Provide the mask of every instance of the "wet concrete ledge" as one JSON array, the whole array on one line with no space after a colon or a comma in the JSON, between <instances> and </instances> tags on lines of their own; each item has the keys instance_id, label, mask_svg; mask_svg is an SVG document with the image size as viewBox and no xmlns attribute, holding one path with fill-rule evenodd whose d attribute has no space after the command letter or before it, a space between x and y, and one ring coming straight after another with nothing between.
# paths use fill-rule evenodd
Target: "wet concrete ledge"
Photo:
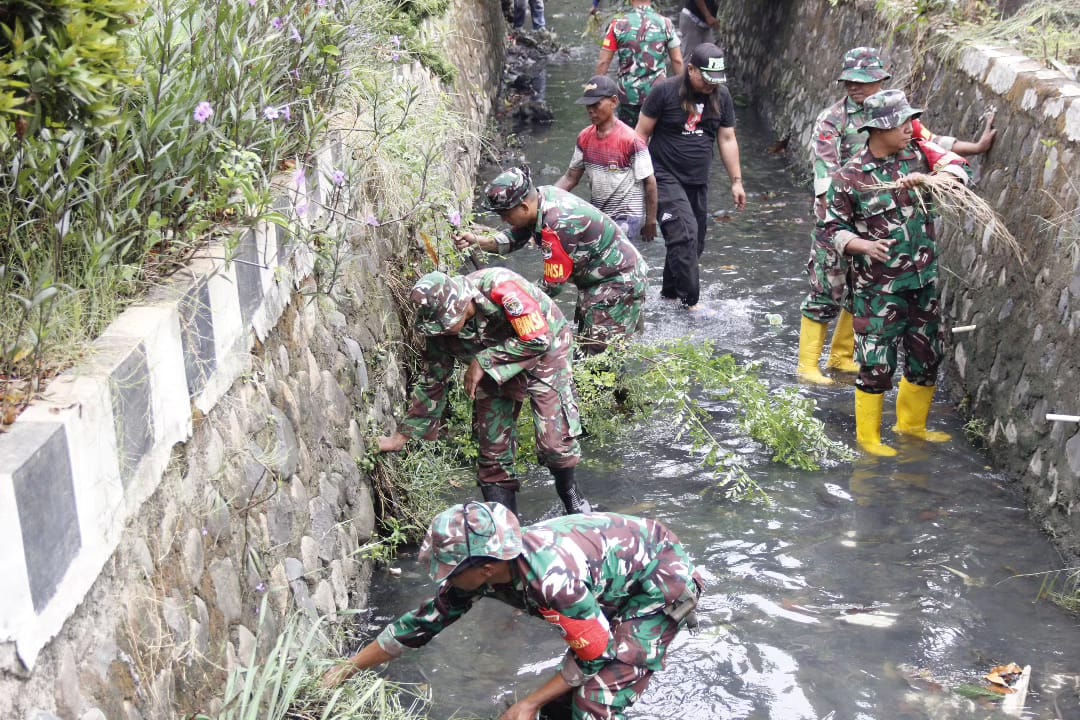
<instances>
[{"instance_id":1,"label":"wet concrete ledge","mask_svg":"<svg viewBox=\"0 0 1080 720\"><path fill-rule=\"evenodd\" d=\"M1080 415L1080 142L1080 84L1007 47L971 46L945 58L935 49L945 37L924 27L904 27L905 5L889 1L884 12L872 0L788 0L772 3L734 0L722 3L723 42L728 49L729 79L763 109L778 137L790 136L789 151L810 176L809 142L816 114L844 93L834 81L841 53L860 44L881 47L893 74L888 86L906 89L915 105L927 108L923 122L938 133L977 139L984 110L996 107L999 132L993 150L984 157L972 158L979 194L994 206L1028 257L1022 266L1010 252L991 245L978 228L947 225L941 240L944 309L950 325L977 325L975 332L955 336L947 370L951 397L965 414L984 422L993 463L1023 484L1031 512L1067 554L1080 558L1080 424L1046 421L1047 413ZM807 237L792 237L792 243L808 243Z\"/></svg>"},{"instance_id":2,"label":"wet concrete ledge","mask_svg":"<svg viewBox=\"0 0 1080 720\"><path fill-rule=\"evenodd\" d=\"M350 148L350 136L331 134L308 167L285 180L289 188L275 203L295 228L305 223L338 223L354 243L334 293L312 297L314 255L287 229L264 225L246 233L235 250L212 244L176 279L118 318L88 352L89 360L51 383L44 399L27 410L0 441L0 563L5 581L0 603L0 718L175 718L224 687L224 671L268 652L255 638L262 629L271 640L284 615L296 607L323 615L366 605L368 564L356 551L375 532L371 481L358 467L368 425L384 423L405 392L393 341L401 339L394 299L383 281L383 266L413 244L402 223L372 230L329 209L333 174ZM444 97L477 136L484 129L501 75L504 23L497 2L453 2L446 17L426 21L420 32L459 69L454 87L447 87L419 64L388 67L387 72L427 97ZM456 138L431 178L446 187L471 187L480 147L459 148ZM378 210L362 188L339 211L360 219ZM264 597L270 612L258 612Z\"/></svg>"}]
</instances>

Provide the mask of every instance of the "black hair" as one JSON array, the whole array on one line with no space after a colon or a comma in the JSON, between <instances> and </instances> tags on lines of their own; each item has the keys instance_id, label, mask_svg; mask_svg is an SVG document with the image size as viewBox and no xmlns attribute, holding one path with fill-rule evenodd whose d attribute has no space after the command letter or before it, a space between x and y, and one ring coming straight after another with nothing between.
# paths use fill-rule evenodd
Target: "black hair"
<instances>
[{"instance_id":1,"label":"black hair","mask_svg":"<svg viewBox=\"0 0 1080 720\"><path fill-rule=\"evenodd\" d=\"M690 76L690 69L692 65L687 61L685 65L679 90L680 103L683 110L689 115L693 114L696 104L701 101L704 105L702 117L717 117L721 114L718 90L706 95L697 93L693 88Z\"/></svg>"},{"instance_id":2,"label":"black hair","mask_svg":"<svg viewBox=\"0 0 1080 720\"><path fill-rule=\"evenodd\" d=\"M498 559L490 556L477 555L468 557L456 566L449 576L449 578L461 572L477 567L493 563L498 562Z\"/></svg>"}]
</instances>

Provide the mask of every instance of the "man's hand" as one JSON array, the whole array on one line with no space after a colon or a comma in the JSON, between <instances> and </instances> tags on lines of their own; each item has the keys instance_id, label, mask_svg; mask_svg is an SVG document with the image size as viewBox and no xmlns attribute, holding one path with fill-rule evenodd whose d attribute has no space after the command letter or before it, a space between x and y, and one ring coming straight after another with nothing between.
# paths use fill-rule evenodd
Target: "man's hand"
<instances>
[{"instance_id":1,"label":"man's hand","mask_svg":"<svg viewBox=\"0 0 1080 720\"><path fill-rule=\"evenodd\" d=\"M480 382L484 376L484 370L475 358L470 364L465 374L464 381L464 389L469 398L475 399L476 390Z\"/></svg>"},{"instance_id":2,"label":"man's hand","mask_svg":"<svg viewBox=\"0 0 1080 720\"><path fill-rule=\"evenodd\" d=\"M485 251L493 253L497 251L497 244L495 239L475 234L471 232L466 232L454 237L454 246L459 250L467 250L474 246L478 247Z\"/></svg>"},{"instance_id":3,"label":"man's hand","mask_svg":"<svg viewBox=\"0 0 1080 720\"><path fill-rule=\"evenodd\" d=\"M732 181L732 192L734 203L737 209L741 210L745 209L747 197L741 180Z\"/></svg>"},{"instance_id":4,"label":"man's hand","mask_svg":"<svg viewBox=\"0 0 1080 720\"><path fill-rule=\"evenodd\" d=\"M872 241L864 239L859 239L850 241L845 249L847 254L868 256L873 260L879 262L886 262L890 256L890 248L897 241L891 240L886 240Z\"/></svg>"},{"instance_id":5,"label":"man's hand","mask_svg":"<svg viewBox=\"0 0 1080 720\"><path fill-rule=\"evenodd\" d=\"M499 720L536 720L539 712L540 708L527 698L516 703L506 710L499 718Z\"/></svg>"},{"instance_id":6,"label":"man's hand","mask_svg":"<svg viewBox=\"0 0 1080 720\"><path fill-rule=\"evenodd\" d=\"M925 173L911 173L902 177L897 180L897 184L901 187L907 189L911 189L925 183L928 177Z\"/></svg>"},{"instance_id":7,"label":"man's hand","mask_svg":"<svg viewBox=\"0 0 1080 720\"><path fill-rule=\"evenodd\" d=\"M350 661L344 661L336 665L325 672L320 680L320 687L329 690L336 688L358 671L357 669Z\"/></svg>"},{"instance_id":8,"label":"man's hand","mask_svg":"<svg viewBox=\"0 0 1080 720\"><path fill-rule=\"evenodd\" d=\"M651 221L647 221L643 224L640 235L644 242L652 242L655 240L657 233L657 222L653 220Z\"/></svg>"},{"instance_id":9,"label":"man's hand","mask_svg":"<svg viewBox=\"0 0 1080 720\"><path fill-rule=\"evenodd\" d=\"M710 16L706 21L708 26L715 29L719 27L720 24L718 18L714 16Z\"/></svg>"},{"instance_id":10,"label":"man's hand","mask_svg":"<svg viewBox=\"0 0 1080 720\"><path fill-rule=\"evenodd\" d=\"M378 449L380 453L399 452L404 448L409 438L398 431L392 435L378 438Z\"/></svg>"},{"instance_id":11,"label":"man's hand","mask_svg":"<svg viewBox=\"0 0 1080 720\"><path fill-rule=\"evenodd\" d=\"M993 126L996 115L996 111L991 110L987 115L983 132L976 144L976 154L981 154L986 152L992 147L997 131Z\"/></svg>"}]
</instances>

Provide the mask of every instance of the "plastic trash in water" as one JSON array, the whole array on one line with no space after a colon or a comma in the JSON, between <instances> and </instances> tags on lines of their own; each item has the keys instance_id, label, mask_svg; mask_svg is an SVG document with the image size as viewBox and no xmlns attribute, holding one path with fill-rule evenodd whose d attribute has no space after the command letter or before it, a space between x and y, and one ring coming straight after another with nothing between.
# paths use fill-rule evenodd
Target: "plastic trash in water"
<instances>
[{"instance_id":1,"label":"plastic trash in water","mask_svg":"<svg viewBox=\"0 0 1080 720\"><path fill-rule=\"evenodd\" d=\"M774 313L766 313L765 318L770 326L779 326L783 324L783 319L781 315Z\"/></svg>"}]
</instances>

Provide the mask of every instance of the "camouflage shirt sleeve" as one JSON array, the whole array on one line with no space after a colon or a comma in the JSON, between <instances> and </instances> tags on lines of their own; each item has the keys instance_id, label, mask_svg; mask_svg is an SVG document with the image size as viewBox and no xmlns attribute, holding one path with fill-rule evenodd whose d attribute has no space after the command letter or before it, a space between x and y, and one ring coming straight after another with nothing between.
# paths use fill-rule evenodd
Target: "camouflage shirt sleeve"
<instances>
[{"instance_id":1,"label":"camouflage shirt sleeve","mask_svg":"<svg viewBox=\"0 0 1080 720\"><path fill-rule=\"evenodd\" d=\"M502 310L514 333L504 341L486 348L477 354L476 359L485 372L500 384L520 373L534 367L553 344L555 337L554 332L548 323L541 304L527 289L514 280L504 280L491 289L487 296Z\"/></svg>"},{"instance_id":2,"label":"camouflage shirt sleeve","mask_svg":"<svg viewBox=\"0 0 1080 720\"><path fill-rule=\"evenodd\" d=\"M447 383L455 367L455 358L445 349L437 338L427 338L423 355L424 363L424 373L412 390L409 409L406 416L399 424L398 431L408 437L418 437L429 440L435 439L438 423L443 416L446 400Z\"/></svg>"},{"instance_id":3,"label":"camouflage shirt sleeve","mask_svg":"<svg viewBox=\"0 0 1080 720\"><path fill-rule=\"evenodd\" d=\"M496 243L496 252L501 255L504 255L517 250L521 248L529 242L532 238L532 232L529 230L519 230L511 228L507 230L503 230L497 233L494 238Z\"/></svg>"},{"instance_id":4,"label":"camouflage shirt sleeve","mask_svg":"<svg viewBox=\"0 0 1080 720\"><path fill-rule=\"evenodd\" d=\"M862 237L855 220L855 202L850 183L844 176L843 172L838 172L833 175L826 194L825 222L823 232L824 241L831 243L836 251L842 255L850 241Z\"/></svg>"},{"instance_id":5,"label":"camouflage shirt sleeve","mask_svg":"<svg viewBox=\"0 0 1080 720\"><path fill-rule=\"evenodd\" d=\"M831 176L841 168L840 155L840 147L843 128L837 125L830 109L822 113L815 124L813 140L814 194L819 197L827 191L831 180Z\"/></svg>"},{"instance_id":6,"label":"camouflage shirt sleeve","mask_svg":"<svg viewBox=\"0 0 1080 720\"><path fill-rule=\"evenodd\" d=\"M418 648L426 644L443 630L461 617L472 607L477 595L458 590L445 581L439 588L435 597L418 608L403 615L382 630L375 640L379 646L394 658L399 657L408 649Z\"/></svg>"}]
</instances>

